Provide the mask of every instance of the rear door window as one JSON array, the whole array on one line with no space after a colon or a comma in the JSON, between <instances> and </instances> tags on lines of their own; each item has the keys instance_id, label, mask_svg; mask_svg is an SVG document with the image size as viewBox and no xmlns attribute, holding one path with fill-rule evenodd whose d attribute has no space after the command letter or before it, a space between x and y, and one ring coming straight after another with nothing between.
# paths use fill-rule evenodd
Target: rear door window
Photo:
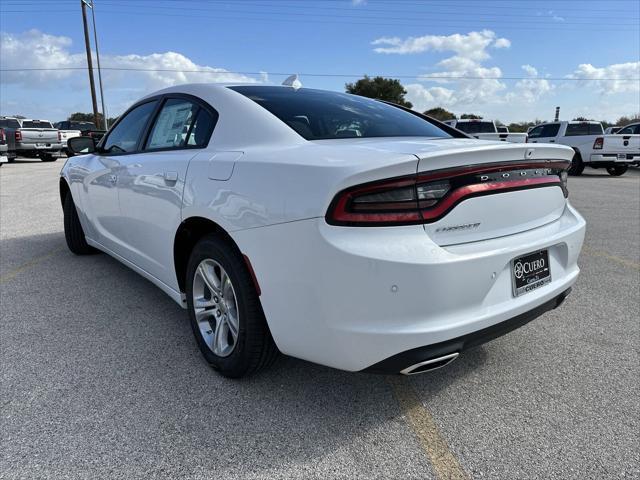
<instances>
[{"instance_id":1,"label":"rear door window","mask_svg":"<svg viewBox=\"0 0 640 480\"><path fill-rule=\"evenodd\" d=\"M179 148L185 146L196 114L199 107L195 104L187 100L179 99L168 99L162 107L156 119L148 139L147 144L145 149L150 150L156 149Z\"/></svg>"},{"instance_id":2,"label":"rear door window","mask_svg":"<svg viewBox=\"0 0 640 480\"><path fill-rule=\"evenodd\" d=\"M208 143L211 134L216 123L217 117L213 115L202 107L198 113L187 142L188 146L206 147Z\"/></svg>"},{"instance_id":3,"label":"rear door window","mask_svg":"<svg viewBox=\"0 0 640 480\"><path fill-rule=\"evenodd\" d=\"M103 149L108 153L128 153L137 151L139 143L145 128L149 120L157 105L157 99L140 105L130 111L116 124L107 137L103 145Z\"/></svg>"}]
</instances>

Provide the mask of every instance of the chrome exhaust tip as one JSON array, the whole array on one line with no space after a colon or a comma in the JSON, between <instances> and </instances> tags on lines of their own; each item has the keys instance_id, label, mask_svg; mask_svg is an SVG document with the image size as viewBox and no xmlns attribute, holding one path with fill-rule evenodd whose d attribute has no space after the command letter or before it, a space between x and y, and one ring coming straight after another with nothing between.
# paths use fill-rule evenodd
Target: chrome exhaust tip
<instances>
[{"instance_id":1,"label":"chrome exhaust tip","mask_svg":"<svg viewBox=\"0 0 640 480\"><path fill-rule=\"evenodd\" d=\"M454 360L459 356L459 352L454 352L446 355L429 359L412 365L400 371L401 374L406 375L413 375L430 371L446 366Z\"/></svg>"}]
</instances>

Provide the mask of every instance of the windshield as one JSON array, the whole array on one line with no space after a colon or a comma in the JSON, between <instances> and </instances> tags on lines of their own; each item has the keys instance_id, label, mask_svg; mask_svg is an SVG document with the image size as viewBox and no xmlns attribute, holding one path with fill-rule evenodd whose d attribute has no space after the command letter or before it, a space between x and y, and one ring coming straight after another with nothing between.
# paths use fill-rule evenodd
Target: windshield
<instances>
[{"instance_id":1,"label":"windshield","mask_svg":"<svg viewBox=\"0 0 640 480\"><path fill-rule=\"evenodd\" d=\"M354 95L319 90L276 87L239 86L230 88L246 96L273 114L307 140L315 140L349 138L422 136L450 138L449 134L418 116L382 102Z\"/></svg>"},{"instance_id":2,"label":"windshield","mask_svg":"<svg viewBox=\"0 0 640 480\"><path fill-rule=\"evenodd\" d=\"M483 121L473 121L469 122L459 122L455 125L457 129L469 134L484 133L496 133L495 127L493 122Z\"/></svg>"},{"instance_id":3,"label":"windshield","mask_svg":"<svg viewBox=\"0 0 640 480\"><path fill-rule=\"evenodd\" d=\"M53 128L50 122L45 121L33 120L25 120L24 122L23 120L22 128L36 128L49 129Z\"/></svg>"}]
</instances>

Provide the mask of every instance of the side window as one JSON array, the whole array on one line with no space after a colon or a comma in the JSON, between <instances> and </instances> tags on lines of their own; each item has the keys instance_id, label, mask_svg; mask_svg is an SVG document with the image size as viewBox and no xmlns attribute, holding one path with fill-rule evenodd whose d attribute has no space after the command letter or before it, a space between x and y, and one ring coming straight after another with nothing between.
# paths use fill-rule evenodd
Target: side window
<instances>
[{"instance_id":1,"label":"side window","mask_svg":"<svg viewBox=\"0 0 640 480\"><path fill-rule=\"evenodd\" d=\"M217 116L214 116L205 109L201 108L198 113L187 143L190 146L206 147L213 129L217 120Z\"/></svg>"},{"instance_id":2,"label":"side window","mask_svg":"<svg viewBox=\"0 0 640 480\"><path fill-rule=\"evenodd\" d=\"M545 126L544 127L543 132L541 136L546 137L556 137L559 131L560 124L556 123L552 124L549 124Z\"/></svg>"},{"instance_id":3,"label":"side window","mask_svg":"<svg viewBox=\"0 0 640 480\"><path fill-rule=\"evenodd\" d=\"M190 101L182 99L168 99L162 107L157 117L146 145L145 149L153 149L176 148L184 147L187 143L187 139L199 107Z\"/></svg>"},{"instance_id":4,"label":"side window","mask_svg":"<svg viewBox=\"0 0 640 480\"><path fill-rule=\"evenodd\" d=\"M110 132L103 146L107 153L124 153L136 151L138 143L146 125L157 104L157 101L150 101L139 106L130 111Z\"/></svg>"},{"instance_id":5,"label":"side window","mask_svg":"<svg viewBox=\"0 0 640 480\"><path fill-rule=\"evenodd\" d=\"M640 124L635 124L637 125L630 125L624 128L617 132L617 133L621 135L640 134Z\"/></svg>"},{"instance_id":6,"label":"side window","mask_svg":"<svg viewBox=\"0 0 640 480\"><path fill-rule=\"evenodd\" d=\"M544 125L540 125L540 126L535 127L528 133L529 138L537 138L542 137L542 134L545 127Z\"/></svg>"}]
</instances>

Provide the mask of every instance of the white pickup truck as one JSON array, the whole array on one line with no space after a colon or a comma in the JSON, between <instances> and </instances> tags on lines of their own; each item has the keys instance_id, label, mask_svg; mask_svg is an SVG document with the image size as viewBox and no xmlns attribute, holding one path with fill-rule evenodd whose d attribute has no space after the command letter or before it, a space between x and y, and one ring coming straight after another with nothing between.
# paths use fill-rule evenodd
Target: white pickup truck
<instances>
[{"instance_id":1,"label":"white pickup truck","mask_svg":"<svg viewBox=\"0 0 640 480\"><path fill-rule=\"evenodd\" d=\"M618 134L605 135L602 126L599 122L579 121L561 121L538 125L529 132L529 143L557 143L572 147L576 151L568 174L575 175L581 175L586 165L595 168L605 168L610 175L619 176L625 173L630 165L640 163L640 135L632 133L626 133L626 128L621 130Z\"/></svg>"},{"instance_id":2,"label":"white pickup truck","mask_svg":"<svg viewBox=\"0 0 640 480\"><path fill-rule=\"evenodd\" d=\"M527 133L509 133L507 127L500 127L508 131L500 131L493 121L478 119L455 119L443 122L469 135L482 140L503 141L514 143L525 143L527 140Z\"/></svg>"}]
</instances>

